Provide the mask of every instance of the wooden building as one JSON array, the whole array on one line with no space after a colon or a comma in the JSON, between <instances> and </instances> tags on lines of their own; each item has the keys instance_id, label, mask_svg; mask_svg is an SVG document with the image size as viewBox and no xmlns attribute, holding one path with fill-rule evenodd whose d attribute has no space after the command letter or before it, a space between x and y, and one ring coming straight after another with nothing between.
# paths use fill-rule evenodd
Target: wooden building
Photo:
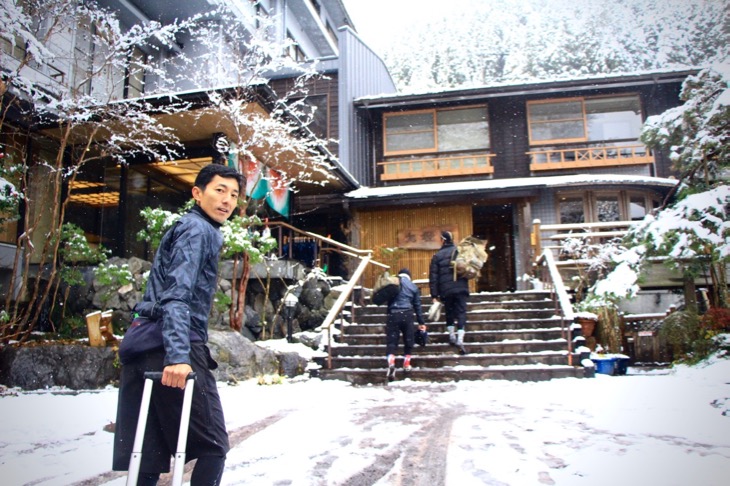
<instances>
[{"instance_id":1,"label":"wooden building","mask_svg":"<svg viewBox=\"0 0 730 486\"><path fill-rule=\"evenodd\" d=\"M383 95L358 98L354 104L362 120L367 120L369 139L366 179L358 181L364 186L345 195L355 245L372 249L382 246L405 248L398 265L409 266L415 278L427 278L428 263L438 244L427 238L441 229L452 229L461 237L472 234L488 240L490 259L476 287L476 291L500 291L524 288L521 277L530 273L534 254L533 224L536 219L547 225L561 224L622 223L638 220L658 204L675 185L669 160L663 154L650 151L639 139L641 127L646 118L678 105L680 85L691 71L678 71L509 85L405 95Z\"/></svg>"}]
</instances>

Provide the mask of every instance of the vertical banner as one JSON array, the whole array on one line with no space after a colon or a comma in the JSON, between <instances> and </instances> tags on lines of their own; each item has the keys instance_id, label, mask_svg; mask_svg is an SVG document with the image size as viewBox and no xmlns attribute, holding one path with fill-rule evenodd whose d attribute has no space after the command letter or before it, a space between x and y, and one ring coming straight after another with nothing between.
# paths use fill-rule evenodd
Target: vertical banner
<instances>
[{"instance_id":1,"label":"vertical banner","mask_svg":"<svg viewBox=\"0 0 730 486\"><path fill-rule=\"evenodd\" d=\"M290 191L284 174L272 169L268 169L268 182L269 190L266 196L266 200L270 207L283 216L288 217L290 209Z\"/></svg>"},{"instance_id":2,"label":"vertical banner","mask_svg":"<svg viewBox=\"0 0 730 486\"><path fill-rule=\"evenodd\" d=\"M251 198L256 199L261 199L265 197L268 189L268 185L263 172L261 163L251 156L246 156L240 155L238 159L239 163L239 171L246 177L246 195Z\"/></svg>"},{"instance_id":3,"label":"vertical banner","mask_svg":"<svg viewBox=\"0 0 730 486\"><path fill-rule=\"evenodd\" d=\"M253 155L245 155L236 150L231 150L228 154L227 161L229 166L237 168L240 173L244 175L246 182L246 196L255 199L265 199L266 203L275 211L285 217L289 218L291 193L289 189L289 183L284 173L271 169L267 169Z\"/></svg>"}]
</instances>

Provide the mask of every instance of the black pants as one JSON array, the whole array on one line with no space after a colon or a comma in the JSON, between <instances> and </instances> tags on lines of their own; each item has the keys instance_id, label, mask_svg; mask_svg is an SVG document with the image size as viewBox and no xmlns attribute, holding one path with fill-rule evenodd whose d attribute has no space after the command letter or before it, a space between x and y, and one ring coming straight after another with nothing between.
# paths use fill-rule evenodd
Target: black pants
<instances>
[{"instance_id":1,"label":"black pants","mask_svg":"<svg viewBox=\"0 0 730 486\"><path fill-rule=\"evenodd\" d=\"M224 457L229 449L229 444L222 407L214 376L210 370L216 366L209 353L207 346L201 342L191 342L191 367L197 375L193 395L186 453L187 460L208 456ZM180 421L183 393L182 389L164 386L159 382L154 382L143 447L140 471L144 473L154 473L169 472L171 458L175 452ZM128 470L139 413L144 383L144 371L159 371L163 370L164 350L157 350L145 354L123 366L121 375L114 443L113 470Z\"/></svg>"},{"instance_id":2,"label":"black pants","mask_svg":"<svg viewBox=\"0 0 730 486\"><path fill-rule=\"evenodd\" d=\"M468 294L457 294L444 297L443 301L445 314L446 326L456 326L457 330L465 329L466 321L467 300Z\"/></svg>"},{"instance_id":3,"label":"black pants","mask_svg":"<svg viewBox=\"0 0 730 486\"><path fill-rule=\"evenodd\" d=\"M412 309L403 311L395 310L388 313L386 324L386 355L395 354L398 348L400 335L403 334L404 350L404 355L411 355L413 350L415 337L414 326L414 312Z\"/></svg>"}]
</instances>

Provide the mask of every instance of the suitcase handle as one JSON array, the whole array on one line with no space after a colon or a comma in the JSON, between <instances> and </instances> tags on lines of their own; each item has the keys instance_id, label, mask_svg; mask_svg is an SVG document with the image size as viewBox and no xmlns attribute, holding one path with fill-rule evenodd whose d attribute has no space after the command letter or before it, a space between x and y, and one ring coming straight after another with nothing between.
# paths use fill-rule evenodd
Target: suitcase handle
<instances>
[{"instance_id":1,"label":"suitcase handle","mask_svg":"<svg viewBox=\"0 0 730 486\"><path fill-rule=\"evenodd\" d=\"M149 371L144 373L144 378L146 379L150 379L154 381L160 381L162 378L163 372L153 372ZM196 373L194 372L190 372L187 377L187 380L194 379L196 379Z\"/></svg>"},{"instance_id":2,"label":"suitcase handle","mask_svg":"<svg viewBox=\"0 0 730 486\"><path fill-rule=\"evenodd\" d=\"M145 380L134 442L128 470L127 486L136 486L141 464L142 448L153 385L153 381L161 381L163 372L144 372ZM186 453L185 449L191 410L193 388L195 384L196 372L188 373L183 399L180 426L177 446L174 458L172 485L177 486L182 485Z\"/></svg>"}]
</instances>

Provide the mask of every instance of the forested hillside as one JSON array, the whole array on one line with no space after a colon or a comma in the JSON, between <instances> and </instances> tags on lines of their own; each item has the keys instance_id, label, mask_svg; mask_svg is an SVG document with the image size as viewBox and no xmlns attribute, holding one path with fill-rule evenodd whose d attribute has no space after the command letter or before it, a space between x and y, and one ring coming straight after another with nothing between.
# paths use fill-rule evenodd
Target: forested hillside
<instances>
[{"instance_id":1,"label":"forested hillside","mask_svg":"<svg viewBox=\"0 0 730 486\"><path fill-rule=\"evenodd\" d=\"M420 16L399 19L400 26L391 33L392 41L378 49L400 90L405 91L477 86L502 82L570 77L701 66L727 58L730 41L730 0L452 0L443 15L435 15L424 21Z\"/></svg>"}]
</instances>

